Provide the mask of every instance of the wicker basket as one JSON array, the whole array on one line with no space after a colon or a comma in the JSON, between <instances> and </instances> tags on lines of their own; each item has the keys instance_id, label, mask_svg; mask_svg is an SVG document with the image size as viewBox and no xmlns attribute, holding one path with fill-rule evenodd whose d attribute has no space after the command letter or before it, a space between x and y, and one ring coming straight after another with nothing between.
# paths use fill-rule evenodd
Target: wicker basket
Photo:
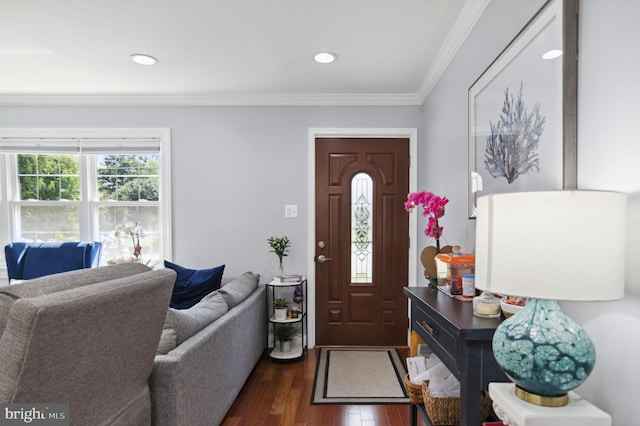
<instances>
[{"instance_id":1,"label":"wicker basket","mask_svg":"<svg viewBox=\"0 0 640 426\"><path fill-rule=\"evenodd\" d=\"M424 381L422 385L423 403L433 426L456 425L460 424L460 397L436 397L432 396L429 390L429 381ZM487 393L483 393L481 400L481 418L484 422L488 418L490 411L492 402Z\"/></svg>"},{"instance_id":2,"label":"wicker basket","mask_svg":"<svg viewBox=\"0 0 640 426\"><path fill-rule=\"evenodd\" d=\"M404 378L404 384L410 400L411 404L423 404L422 385L416 384L409 380L409 375L405 373Z\"/></svg>"}]
</instances>

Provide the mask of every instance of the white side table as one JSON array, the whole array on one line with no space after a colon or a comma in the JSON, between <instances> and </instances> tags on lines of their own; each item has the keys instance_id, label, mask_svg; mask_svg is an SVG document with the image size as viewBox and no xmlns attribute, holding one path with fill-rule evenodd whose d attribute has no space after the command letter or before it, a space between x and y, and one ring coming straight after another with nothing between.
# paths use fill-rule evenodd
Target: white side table
<instances>
[{"instance_id":1,"label":"white side table","mask_svg":"<svg viewBox=\"0 0 640 426\"><path fill-rule=\"evenodd\" d=\"M611 426L612 419L610 415L591 404L573 392L569 392L569 401L567 405L562 407L543 407L523 401L515 395L515 383L490 383L488 388L495 412L505 425L514 426Z\"/></svg>"}]
</instances>

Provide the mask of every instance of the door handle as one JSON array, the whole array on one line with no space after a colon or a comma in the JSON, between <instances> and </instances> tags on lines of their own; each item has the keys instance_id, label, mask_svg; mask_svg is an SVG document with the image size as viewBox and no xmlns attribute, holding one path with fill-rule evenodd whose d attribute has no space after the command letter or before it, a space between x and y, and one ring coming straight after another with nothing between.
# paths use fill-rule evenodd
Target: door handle
<instances>
[{"instance_id":1,"label":"door handle","mask_svg":"<svg viewBox=\"0 0 640 426\"><path fill-rule=\"evenodd\" d=\"M317 258L317 262L319 263L323 263L332 259L330 258L328 258L323 255L319 255Z\"/></svg>"}]
</instances>

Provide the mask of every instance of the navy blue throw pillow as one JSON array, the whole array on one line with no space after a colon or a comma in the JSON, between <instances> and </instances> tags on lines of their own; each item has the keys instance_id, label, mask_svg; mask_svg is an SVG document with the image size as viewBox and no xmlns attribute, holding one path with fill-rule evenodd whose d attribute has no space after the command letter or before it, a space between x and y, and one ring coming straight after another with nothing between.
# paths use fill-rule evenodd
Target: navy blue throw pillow
<instances>
[{"instance_id":1,"label":"navy blue throw pillow","mask_svg":"<svg viewBox=\"0 0 640 426\"><path fill-rule=\"evenodd\" d=\"M187 309L199 302L205 296L215 290L220 288L225 265L222 265L214 268L199 270L189 269L165 260L163 265L167 268L173 269L177 274L171 299L170 307L176 309Z\"/></svg>"}]
</instances>

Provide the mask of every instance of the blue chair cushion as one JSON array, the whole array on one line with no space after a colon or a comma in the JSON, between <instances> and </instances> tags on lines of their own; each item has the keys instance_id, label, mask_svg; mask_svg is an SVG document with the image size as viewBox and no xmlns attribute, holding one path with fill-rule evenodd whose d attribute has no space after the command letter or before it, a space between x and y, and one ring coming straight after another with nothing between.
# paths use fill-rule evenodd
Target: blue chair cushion
<instances>
[{"instance_id":1,"label":"blue chair cushion","mask_svg":"<svg viewBox=\"0 0 640 426\"><path fill-rule=\"evenodd\" d=\"M209 269L195 270L184 267L165 260L164 266L175 271L177 275L170 303L170 307L176 309L186 309L191 307L200 301L205 296L215 290L220 288L222 277L224 271L225 265Z\"/></svg>"},{"instance_id":2,"label":"blue chair cushion","mask_svg":"<svg viewBox=\"0 0 640 426\"><path fill-rule=\"evenodd\" d=\"M27 280L41 277L47 275L87 268L97 267L99 262L102 244L101 242L54 242L32 243L15 242L5 245L5 254L9 278L14 279Z\"/></svg>"}]
</instances>

